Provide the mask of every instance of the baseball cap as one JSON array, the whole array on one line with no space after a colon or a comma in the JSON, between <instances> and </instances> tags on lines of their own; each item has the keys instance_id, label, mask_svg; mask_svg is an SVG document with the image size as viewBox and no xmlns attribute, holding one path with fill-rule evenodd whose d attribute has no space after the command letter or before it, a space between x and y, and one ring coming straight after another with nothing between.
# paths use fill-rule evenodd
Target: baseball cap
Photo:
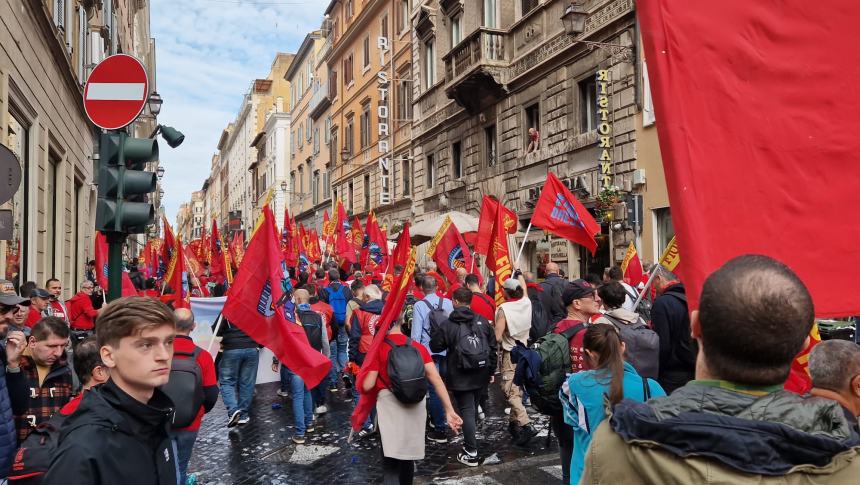
<instances>
[{"instance_id":1,"label":"baseball cap","mask_svg":"<svg viewBox=\"0 0 860 485\"><path fill-rule=\"evenodd\" d=\"M21 297L17 295L13 294L0 294L0 305L8 306L21 305L30 305L30 299Z\"/></svg>"},{"instance_id":2,"label":"baseball cap","mask_svg":"<svg viewBox=\"0 0 860 485\"><path fill-rule=\"evenodd\" d=\"M580 299L593 296L596 290L595 288L585 281L581 279L578 279L568 283L562 293L562 302L565 307L569 306L573 300Z\"/></svg>"},{"instance_id":3,"label":"baseball cap","mask_svg":"<svg viewBox=\"0 0 860 485\"><path fill-rule=\"evenodd\" d=\"M508 290L510 291L514 291L517 289L522 288L518 279L510 278L504 282L503 287L503 288Z\"/></svg>"},{"instance_id":4,"label":"baseball cap","mask_svg":"<svg viewBox=\"0 0 860 485\"><path fill-rule=\"evenodd\" d=\"M45 289L40 288L36 288L31 292L30 296L31 298L35 297L44 298L50 298L52 295Z\"/></svg>"}]
</instances>

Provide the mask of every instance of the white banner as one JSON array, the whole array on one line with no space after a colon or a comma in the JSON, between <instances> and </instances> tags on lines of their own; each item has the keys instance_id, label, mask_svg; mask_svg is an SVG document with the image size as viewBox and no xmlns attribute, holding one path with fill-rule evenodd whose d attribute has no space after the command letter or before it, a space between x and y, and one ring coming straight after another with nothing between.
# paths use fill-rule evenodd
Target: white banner
<instances>
[{"instance_id":1,"label":"white banner","mask_svg":"<svg viewBox=\"0 0 860 485\"><path fill-rule=\"evenodd\" d=\"M195 329L190 335L196 345L206 349L210 348L210 344L214 338L213 327L219 316L226 301L226 297L190 297L191 309L194 314L197 325ZM273 354L269 349L263 348L260 352L256 384L279 381L279 374L271 371ZM211 354L214 360L219 352L219 344L212 346Z\"/></svg>"}]
</instances>

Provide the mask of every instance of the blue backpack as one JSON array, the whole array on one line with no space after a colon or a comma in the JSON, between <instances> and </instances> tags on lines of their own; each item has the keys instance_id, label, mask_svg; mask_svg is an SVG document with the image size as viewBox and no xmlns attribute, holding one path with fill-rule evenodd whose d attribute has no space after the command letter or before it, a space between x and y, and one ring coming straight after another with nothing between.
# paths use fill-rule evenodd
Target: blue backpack
<instances>
[{"instance_id":1,"label":"blue backpack","mask_svg":"<svg viewBox=\"0 0 860 485\"><path fill-rule=\"evenodd\" d=\"M348 300L344 290L345 286L339 285L338 289L333 289L331 286L324 288L328 295L328 304L333 308L333 319L336 324L341 327L345 326L346 309Z\"/></svg>"}]
</instances>

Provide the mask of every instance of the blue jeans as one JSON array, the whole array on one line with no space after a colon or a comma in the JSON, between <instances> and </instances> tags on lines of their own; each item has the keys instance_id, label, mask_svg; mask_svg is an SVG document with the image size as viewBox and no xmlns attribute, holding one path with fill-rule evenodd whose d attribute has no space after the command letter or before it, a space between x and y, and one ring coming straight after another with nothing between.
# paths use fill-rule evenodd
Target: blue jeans
<instances>
[{"instance_id":1,"label":"blue jeans","mask_svg":"<svg viewBox=\"0 0 860 485\"><path fill-rule=\"evenodd\" d=\"M281 364L279 373L280 375L280 390L285 392L289 392L291 388L291 372L287 369L285 365Z\"/></svg>"},{"instance_id":2,"label":"blue jeans","mask_svg":"<svg viewBox=\"0 0 860 485\"><path fill-rule=\"evenodd\" d=\"M348 361L348 348L349 338L345 326L339 326L334 322L335 340L332 341L330 359L332 363L331 371L329 375L332 387L337 385L338 374L345 368Z\"/></svg>"},{"instance_id":3,"label":"blue jeans","mask_svg":"<svg viewBox=\"0 0 860 485\"><path fill-rule=\"evenodd\" d=\"M431 420L436 430L443 431L447 428L447 422L444 407L432 384L428 380L428 388L427 405ZM434 355L433 360L441 375L445 376L446 368L446 362L445 357Z\"/></svg>"},{"instance_id":4,"label":"blue jeans","mask_svg":"<svg viewBox=\"0 0 860 485\"><path fill-rule=\"evenodd\" d=\"M224 351L220 363L220 390L224 404L227 409L229 418L237 410L241 411L241 416L248 417L253 397L254 388L256 380L259 357L258 349L253 348L237 349Z\"/></svg>"},{"instance_id":5,"label":"blue jeans","mask_svg":"<svg viewBox=\"0 0 860 485\"><path fill-rule=\"evenodd\" d=\"M372 426L377 414L375 406L371 411L364 423L362 428L369 428ZM361 399L361 395L359 393L356 397L356 402L355 407L357 408Z\"/></svg>"},{"instance_id":6,"label":"blue jeans","mask_svg":"<svg viewBox=\"0 0 860 485\"><path fill-rule=\"evenodd\" d=\"M290 388L293 411L297 436L304 436L307 428L313 424L313 404L310 391L306 387L302 378L282 365L282 370L286 368L290 381Z\"/></svg>"},{"instance_id":7,"label":"blue jeans","mask_svg":"<svg viewBox=\"0 0 860 485\"><path fill-rule=\"evenodd\" d=\"M176 461L177 471L179 478L179 485L185 485L187 478L187 469L192 453L193 448L198 434L198 430L193 431L171 431L170 435L175 445L176 451Z\"/></svg>"}]
</instances>

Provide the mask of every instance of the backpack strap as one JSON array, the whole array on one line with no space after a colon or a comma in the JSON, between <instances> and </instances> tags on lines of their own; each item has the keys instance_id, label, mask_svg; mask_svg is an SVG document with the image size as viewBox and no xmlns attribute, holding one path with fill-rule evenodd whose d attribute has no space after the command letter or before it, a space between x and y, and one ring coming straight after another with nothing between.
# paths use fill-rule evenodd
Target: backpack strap
<instances>
[{"instance_id":1,"label":"backpack strap","mask_svg":"<svg viewBox=\"0 0 860 485\"><path fill-rule=\"evenodd\" d=\"M651 397L650 386L647 377L643 377L642 376L644 401L648 401Z\"/></svg>"},{"instance_id":2,"label":"backpack strap","mask_svg":"<svg viewBox=\"0 0 860 485\"><path fill-rule=\"evenodd\" d=\"M188 352L178 351L174 350L174 356L179 356L195 358L196 360L197 355L199 355L198 351L199 347L192 352Z\"/></svg>"},{"instance_id":3,"label":"backpack strap","mask_svg":"<svg viewBox=\"0 0 860 485\"><path fill-rule=\"evenodd\" d=\"M473 295L479 296L484 302L491 306L493 306L493 303L488 296L482 293L473 293Z\"/></svg>"},{"instance_id":4,"label":"backpack strap","mask_svg":"<svg viewBox=\"0 0 860 485\"><path fill-rule=\"evenodd\" d=\"M196 360L203 350L203 349L198 346L195 346L195 348L193 352L192 353L192 357L195 361Z\"/></svg>"},{"instance_id":5,"label":"backpack strap","mask_svg":"<svg viewBox=\"0 0 860 485\"><path fill-rule=\"evenodd\" d=\"M560 334L566 338L566 340L569 340L575 336L578 332L582 330L586 327L585 323L580 323L561 332Z\"/></svg>"}]
</instances>

